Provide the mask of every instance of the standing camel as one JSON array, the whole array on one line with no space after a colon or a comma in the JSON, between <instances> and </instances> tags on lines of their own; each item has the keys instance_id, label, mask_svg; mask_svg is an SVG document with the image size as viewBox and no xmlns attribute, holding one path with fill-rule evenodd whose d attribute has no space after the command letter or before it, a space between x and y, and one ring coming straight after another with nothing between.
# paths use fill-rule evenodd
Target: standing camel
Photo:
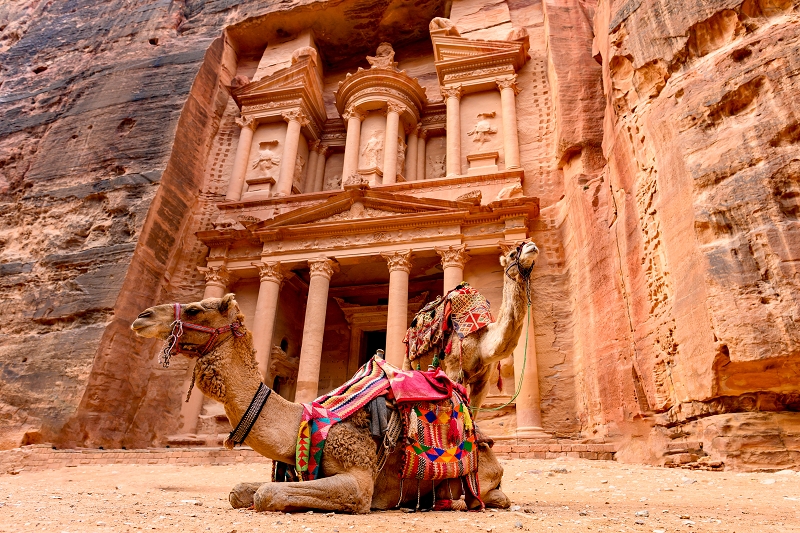
<instances>
[{"instance_id":1,"label":"standing camel","mask_svg":"<svg viewBox=\"0 0 800 533\"><path fill-rule=\"evenodd\" d=\"M460 382L469 387L471 408L479 408L488 393L492 368L500 361L512 354L519 340L527 317L529 297L529 280L531 271L539 254L537 246L532 242L526 242L500 257L500 263L504 271L504 278L502 304L496 321L466 336L459 342L456 333L451 333L452 352L441 361L442 368L451 380ZM435 347L418 357L423 368L428 365L439 348ZM402 368L410 369L412 364L407 354Z\"/></svg>"},{"instance_id":2,"label":"standing camel","mask_svg":"<svg viewBox=\"0 0 800 533\"><path fill-rule=\"evenodd\" d=\"M403 454L401 445L390 455L383 470L377 470L377 446L370 433L368 412L364 409L331 428L321 461L321 478L310 481L277 483L270 482L240 483L231 491L230 502L236 508L253 506L258 511L290 511L316 510L365 513L371 509L388 509L417 497L416 485L407 482L404 492L398 476ZM171 353L181 353L196 360L193 382L206 396L222 403L231 425L236 428L261 383L250 332L244 327L244 318L232 293L222 298L211 298L183 305L169 304L148 308L140 314L130 328L140 336L174 341L174 347L165 351L164 358ZM297 437L304 406L285 400L272 391L244 443L271 460L294 465ZM487 506L505 508L511 504L499 488L503 470L489 446L484 443L479 448L479 479L482 499ZM436 497L443 500L450 489L461 487L457 479L436 484ZM175 335L173 328L177 317L183 324L182 335ZM423 496L431 491L431 482L422 482L420 488Z\"/></svg>"}]
</instances>

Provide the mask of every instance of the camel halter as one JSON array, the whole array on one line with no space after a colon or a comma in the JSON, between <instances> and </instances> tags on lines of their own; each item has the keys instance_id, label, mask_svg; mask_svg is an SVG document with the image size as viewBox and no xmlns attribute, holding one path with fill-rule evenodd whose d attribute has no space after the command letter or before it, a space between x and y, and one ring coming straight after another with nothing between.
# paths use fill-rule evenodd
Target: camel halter
<instances>
[{"instance_id":1,"label":"camel halter","mask_svg":"<svg viewBox=\"0 0 800 533\"><path fill-rule=\"evenodd\" d=\"M531 304L530 289L530 278L532 270L535 265L535 261L532 261L530 267L526 268L519 263L519 259L523 248L528 242L524 241L516 247L516 257L514 261L506 267L505 274L511 279L509 272L511 268L516 267L525 284L526 293L528 308Z\"/></svg>"},{"instance_id":2,"label":"camel halter","mask_svg":"<svg viewBox=\"0 0 800 533\"><path fill-rule=\"evenodd\" d=\"M237 338L244 336L245 332L240 329L244 326L239 321L235 321L225 326L218 328L213 328L187 322L183 322L180 318L182 307L180 303L174 303L174 320L171 325L171 332L166 341L163 349L160 355L159 361L164 368L168 368L170 363L171 356L179 354L194 355L201 357L209 353L214 346L215 342L220 335L229 331ZM189 348L181 348L180 344L180 340L184 333L184 329L189 330L193 330L209 334L210 336L207 342L199 349Z\"/></svg>"}]
</instances>

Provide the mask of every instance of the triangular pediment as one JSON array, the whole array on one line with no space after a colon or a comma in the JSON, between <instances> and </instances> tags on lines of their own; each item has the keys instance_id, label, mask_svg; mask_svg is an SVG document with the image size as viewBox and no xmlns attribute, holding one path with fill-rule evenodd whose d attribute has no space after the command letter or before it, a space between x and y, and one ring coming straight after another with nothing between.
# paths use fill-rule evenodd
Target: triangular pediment
<instances>
[{"instance_id":1,"label":"triangular pediment","mask_svg":"<svg viewBox=\"0 0 800 533\"><path fill-rule=\"evenodd\" d=\"M432 35L435 65L440 84L456 83L463 79L489 77L514 73L523 67L528 58L529 45L527 35L520 40L508 41L474 40L463 37Z\"/></svg>"},{"instance_id":2,"label":"triangular pediment","mask_svg":"<svg viewBox=\"0 0 800 533\"><path fill-rule=\"evenodd\" d=\"M292 226L306 225L368 222L383 218L413 214L429 214L453 212L467 209L471 206L467 203L414 197L400 194L383 193L362 189L357 189L343 192L321 203L297 209L246 227L249 231L270 230Z\"/></svg>"},{"instance_id":3,"label":"triangular pediment","mask_svg":"<svg viewBox=\"0 0 800 533\"><path fill-rule=\"evenodd\" d=\"M517 55L525 52L526 47L524 42L518 41L510 41L474 40L462 37L444 36L433 36L434 61L444 61L457 60L467 58L476 58L482 56L499 54L508 55Z\"/></svg>"},{"instance_id":4,"label":"triangular pediment","mask_svg":"<svg viewBox=\"0 0 800 533\"><path fill-rule=\"evenodd\" d=\"M273 74L257 81L252 82L237 89L233 92L235 99L245 99L249 97L259 96L266 92L280 89L295 88L299 88L310 83L314 83L318 76L311 59L305 59L285 68L281 69Z\"/></svg>"}]
</instances>

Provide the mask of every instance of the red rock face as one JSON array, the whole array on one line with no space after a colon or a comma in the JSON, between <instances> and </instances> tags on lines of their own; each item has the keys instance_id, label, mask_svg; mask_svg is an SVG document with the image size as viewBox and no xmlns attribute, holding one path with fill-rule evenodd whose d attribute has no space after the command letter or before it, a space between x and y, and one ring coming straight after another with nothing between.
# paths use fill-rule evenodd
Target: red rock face
<instances>
[{"instance_id":1,"label":"red rock face","mask_svg":"<svg viewBox=\"0 0 800 533\"><path fill-rule=\"evenodd\" d=\"M800 87L800 12L792 0L511 0L487 3L501 24L528 29L531 59L520 72L518 106L525 194L541 198L541 216L529 230L544 251L534 279L536 338L544 428L554 434L621 442L618 459L673 463L708 455L740 468L787 466L800 461L800 155ZM199 299L204 282L195 269L208 252L193 236L217 215L212 203L224 195L235 132L227 89L243 64L257 62L241 50L262 46L252 28L256 22L276 29L301 17L316 24L332 4L300 2L289 5L250 1L209 4L139 2L19 2L0 11L0 301L0 449L41 441L67 445L139 447L162 443L177 427L188 363L179 361L164 371L154 361L155 343L134 338L127 327L140 310L157 302ZM330 17L363 27L346 49L330 44L329 61L338 60L381 41L425 38L428 26L373 2L337 3ZM442 16L443 3L429 2L425 7ZM461 12L482 12L470 3Z\"/></svg>"}]
</instances>

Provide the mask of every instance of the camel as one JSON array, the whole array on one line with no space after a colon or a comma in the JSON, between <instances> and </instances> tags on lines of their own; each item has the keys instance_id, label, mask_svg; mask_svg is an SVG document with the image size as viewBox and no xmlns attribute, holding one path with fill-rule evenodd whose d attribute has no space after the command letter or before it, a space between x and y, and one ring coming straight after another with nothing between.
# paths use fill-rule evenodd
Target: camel
<instances>
[{"instance_id":1,"label":"camel","mask_svg":"<svg viewBox=\"0 0 800 533\"><path fill-rule=\"evenodd\" d=\"M369 432L369 413L363 409L330 429L321 464L321 478L300 482L251 482L238 484L230 493L229 500L234 509L252 507L256 510L289 512L311 510L363 513L394 508L401 502L417 501L417 483L406 482L404 488L397 474L403 459L402 446L398 446L390 455L384 468L377 472L377 444ZM244 318L232 293L220 298L210 298L184 305L168 304L148 308L133 322L131 329L141 337L177 341L177 352L196 359L193 383L207 396L222 403L232 427L236 427L246 411L261 382L256 362L251 333L244 326ZM303 409L301 404L291 402L272 392L244 443L266 458L295 465L295 447ZM499 488L503 470L487 443L479 443L479 479L482 500L489 507L507 508L511 503ZM461 492L460 480L448 480L436 483L436 499L445 499ZM177 339L171 336L176 312L183 323L182 336ZM431 493L432 483L422 481L418 490L423 498ZM480 504L467 496L466 503L473 507ZM222 328L223 333L211 335L207 331ZM205 327L207 332L194 330L192 326ZM168 359L171 350L167 349L162 355Z\"/></svg>"},{"instance_id":2,"label":"camel","mask_svg":"<svg viewBox=\"0 0 800 533\"><path fill-rule=\"evenodd\" d=\"M498 362L512 354L519 340L526 321L529 299L528 279L539 253L537 246L532 242L526 242L500 257L500 263L505 273L504 279L502 303L496 321L468 335L458 343L455 333L451 334L453 341L453 352L445 357L441 362L442 368L451 379L469 387L470 397L470 405L474 410L480 407L489 391L489 382L493 368ZM433 348L418 358L423 369L432 361L435 352L439 348ZM402 367L407 370L411 368L412 364L407 354Z\"/></svg>"}]
</instances>

